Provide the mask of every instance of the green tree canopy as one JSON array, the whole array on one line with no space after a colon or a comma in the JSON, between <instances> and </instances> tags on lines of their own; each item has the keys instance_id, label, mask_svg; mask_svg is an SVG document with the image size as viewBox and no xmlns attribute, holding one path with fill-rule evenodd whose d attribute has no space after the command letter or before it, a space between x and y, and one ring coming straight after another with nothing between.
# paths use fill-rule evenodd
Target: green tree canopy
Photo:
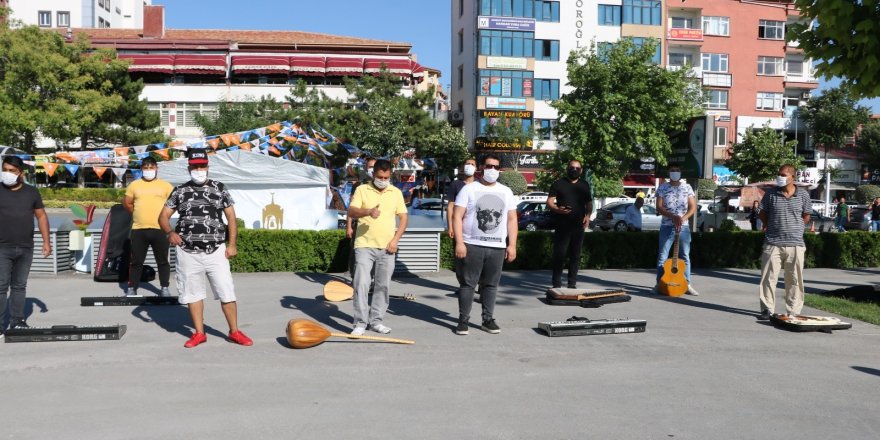
<instances>
[{"instance_id":1,"label":"green tree canopy","mask_svg":"<svg viewBox=\"0 0 880 440\"><path fill-rule=\"evenodd\" d=\"M860 152L865 162L873 169L880 169L880 121L874 121L863 126L857 138L856 145Z\"/></svg>"},{"instance_id":2,"label":"green tree canopy","mask_svg":"<svg viewBox=\"0 0 880 440\"><path fill-rule=\"evenodd\" d=\"M869 108L863 106L859 106L849 86L843 85L839 87L825 90L821 95L811 98L800 111L800 117L812 131L814 142L827 148L839 147L844 145L844 139L854 135L859 125L868 121L870 116Z\"/></svg>"},{"instance_id":3,"label":"green tree canopy","mask_svg":"<svg viewBox=\"0 0 880 440\"><path fill-rule=\"evenodd\" d=\"M874 185L868 184L870 185L861 185L857 187L855 194L856 201L862 204L871 204L876 198L880 197L880 187Z\"/></svg>"},{"instance_id":4,"label":"green tree canopy","mask_svg":"<svg viewBox=\"0 0 880 440\"><path fill-rule=\"evenodd\" d=\"M596 54L596 45L572 52L568 59L568 81L573 90L551 104L558 110L560 121L556 128L557 138L570 152L569 156L580 159L586 168L593 169L598 176L620 178L626 174L631 163L641 157L652 156L663 164L671 148L667 133L684 125L689 118L702 114L702 93L687 69L672 71L652 63L657 43L654 39L638 47L628 37L611 46L605 46Z\"/></svg>"},{"instance_id":5,"label":"green tree canopy","mask_svg":"<svg viewBox=\"0 0 880 440\"><path fill-rule=\"evenodd\" d=\"M513 158L512 162L514 170L518 169L519 161L524 151L540 148L541 143L535 144L536 133L533 126L524 124L521 118L509 118L504 114L500 117L495 119L494 123L487 124L483 136L491 141L499 144L505 149L509 148Z\"/></svg>"},{"instance_id":6,"label":"green tree canopy","mask_svg":"<svg viewBox=\"0 0 880 440\"><path fill-rule=\"evenodd\" d=\"M817 61L816 68L817 72L827 78L840 76L858 97L880 97L880 25L880 0L795 0L795 5L799 10L804 21L788 26L787 41L796 41L808 57Z\"/></svg>"},{"instance_id":7,"label":"green tree canopy","mask_svg":"<svg viewBox=\"0 0 880 440\"><path fill-rule=\"evenodd\" d=\"M464 161L469 156L468 147L468 142L462 129L453 127L447 122L443 121L438 125L437 129L432 131L424 141L421 148L417 151L421 157L431 158L435 159L441 175L446 175L452 178L452 173L454 169L459 168Z\"/></svg>"},{"instance_id":8,"label":"green tree canopy","mask_svg":"<svg viewBox=\"0 0 880 440\"><path fill-rule=\"evenodd\" d=\"M524 177L518 172L511 170L505 170L500 173L498 180L498 182L510 188L514 195L519 195L525 193L527 190L527 183Z\"/></svg>"},{"instance_id":9,"label":"green tree canopy","mask_svg":"<svg viewBox=\"0 0 880 440\"><path fill-rule=\"evenodd\" d=\"M281 121L291 119L292 114L289 110L285 110L283 104L268 95L258 98L249 97L241 101L221 103L218 107L217 115L198 114L195 119L205 135L217 135L248 130L272 124Z\"/></svg>"},{"instance_id":10,"label":"green tree canopy","mask_svg":"<svg viewBox=\"0 0 880 440\"><path fill-rule=\"evenodd\" d=\"M800 167L799 160L794 151L796 141L784 142L784 138L767 124L759 130L755 130L753 126L746 130L742 142L734 143L732 147L733 152L726 166L731 170L753 182L760 181L766 181L774 179L782 165L791 164L798 168Z\"/></svg>"}]
</instances>

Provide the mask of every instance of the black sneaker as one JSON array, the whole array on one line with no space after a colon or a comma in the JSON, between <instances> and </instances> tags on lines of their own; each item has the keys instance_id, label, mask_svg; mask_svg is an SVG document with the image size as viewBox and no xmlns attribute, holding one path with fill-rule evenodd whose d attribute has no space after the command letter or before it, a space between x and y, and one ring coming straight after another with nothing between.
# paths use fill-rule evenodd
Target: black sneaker
<instances>
[{"instance_id":1,"label":"black sneaker","mask_svg":"<svg viewBox=\"0 0 880 440\"><path fill-rule=\"evenodd\" d=\"M458 335L468 335L469 331L469 325L467 320L461 319L460 319L457 326L456 325L455 333Z\"/></svg>"},{"instance_id":2,"label":"black sneaker","mask_svg":"<svg viewBox=\"0 0 880 440\"><path fill-rule=\"evenodd\" d=\"M771 315L769 311L767 310L762 310L758 317L757 316L757 320L762 321L766 321L770 319Z\"/></svg>"},{"instance_id":3,"label":"black sneaker","mask_svg":"<svg viewBox=\"0 0 880 440\"><path fill-rule=\"evenodd\" d=\"M496 323L494 319L485 320L482 324L481 329L491 334L497 334L501 332L500 327Z\"/></svg>"},{"instance_id":4,"label":"black sneaker","mask_svg":"<svg viewBox=\"0 0 880 440\"><path fill-rule=\"evenodd\" d=\"M11 322L9 329L25 328L30 328L26 321L22 319L16 319Z\"/></svg>"}]
</instances>

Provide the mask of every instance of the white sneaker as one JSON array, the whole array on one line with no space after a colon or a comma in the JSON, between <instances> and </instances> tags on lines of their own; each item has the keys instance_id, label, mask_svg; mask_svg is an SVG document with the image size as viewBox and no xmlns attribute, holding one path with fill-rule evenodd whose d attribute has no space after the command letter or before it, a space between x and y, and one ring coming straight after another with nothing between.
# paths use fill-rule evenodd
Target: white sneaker
<instances>
[{"instance_id":1,"label":"white sneaker","mask_svg":"<svg viewBox=\"0 0 880 440\"><path fill-rule=\"evenodd\" d=\"M366 328L367 327L358 325L359 326L354 327L350 334L353 336L361 336L365 334Z\"/></svg>"},{"instance_id":2,"label":"white sneaker","mask_svg":"<svg viewBox=\"0 0 880 440\"><path fill-rule=\"evenodd\" d=\"M130 287L126 290L125 295L127 297L137 297L141 296L137 293L137 289Z\"/></svg>"},{"instance_id":3,"label":"white sneaker","mask_svg":"<svg viewBox=\"0 0 880 440\"><path fill-rule=\"evenodd\" d=\"M169 287L161 287L161 289L159 295L161 297L170 297L171 295L171 293Z\"/></svg>"},{"instance_id":4,"label":"white sneaker","mask_svg":"<svg viewBox=\"0 0 880 440\"><path fill-rule=\"evenodd\" d=\"M385 334L387 334L391 332L391 328L388 327L380 323L376 324L371 325L372 330L378 333Z\"/></svg>"},{"instance_id":5,"label":"white sneaker","mask_svg":"<svg viewBox=\"0 0 880 440\"><path fill-rule=\"evenodd\" d=\"M686 294L694 296L698 296L700 295L698 291L692 286L689 285Z\"/></svg>"}]
</instances>

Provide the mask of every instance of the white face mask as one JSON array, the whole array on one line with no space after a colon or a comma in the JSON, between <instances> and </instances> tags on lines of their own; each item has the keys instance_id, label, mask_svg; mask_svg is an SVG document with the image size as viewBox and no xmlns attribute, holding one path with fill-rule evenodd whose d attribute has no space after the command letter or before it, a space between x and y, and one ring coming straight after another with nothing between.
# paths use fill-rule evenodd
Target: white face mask
<instances>
[{"instance_id":1,"label":"white face mask","mask_svg":"<svg viewBox=\"0 0 880 440\"><path fill-rule=\"evenodd\" d=\"M483 172L483 180L490 184L496 182L498 178L500 173L499 170L495 169L484 169Z\"/></svg>"},{"instance_id":2,"label":"white face mask","mask_svg":"<svg viewBox=\"0 0 880 440\"><path fill-rule=\"evenodd\" d=\"M788 182L788 178L784 176L777 176L776 179L776 185L779 187L783 187L787 186Z\"/></svg>"},{"instance_id":3,"label":"white face mask","mask_svg":"<svg viewBox=\"0 0 880 440\"><path fill-rule=\"evenodd\" d=\"M369 178L373 178L373 170L372 168L368 168L366 171L366 176Z\"/></svg>"},{"instance_id":4,"label":"white face mask","mask_svg":"<svg viewBox=\"0 0 880 440\"><path fill-rule=\"evenodd\" d=\"M390 183L390 180L386 180L374 179L373 182L374 186L379 189L384 189L388 187Z\"/></svg>"},{"instance_id":5,"label":"white face mask","mask_svg":"<svg viewBox=\"0 0 880 440\"><path fill-rule=\"evenodd\" d=\"M6 186L11 187L16 185L18 181L18 175L11 172L2 171L2 184Z\"/></svg>"},{"instance_id":6,"label":"white face mask","mask_svg":"<svg viewBox=\"0 0 880 440\"><path fill-rule=\"evenodd\" d=\"M193 182L200 185L205 183L207 180L207 174L208 174L207 170L193 170L189 172Z\"/></svg>"},{"instance_id":7,"label":"white face mask","mask_svg":"<svg viewBox=\"0 0 880 440\"><path fill-rule=\"evenodd\" d=\"M670 180L675 181L679 181L681 177L681 172L677 171L675 172L669 172L669 174Z\"/></svg>"},{"instance_id":8,"label":"white face mask","mask_svg":"<svg viewBox=\"0 0 880 440\"><path fill-rule=\"evenodd\" d=\"M477 168L473 165L467 164L463 166L464 175L469 177L474 175Z\"/></svg>"},{"instance_id":9,"label":"white face mask","mask_svg":"<svg viewBox=\"0 0 880 440\"><path fill-rule=\"evenodd\" d=\"M149 170L143 170L143 179L149 181L151 181L155 179L157 175L157 170L153 169Z\"/></svg>"}]
</instances>

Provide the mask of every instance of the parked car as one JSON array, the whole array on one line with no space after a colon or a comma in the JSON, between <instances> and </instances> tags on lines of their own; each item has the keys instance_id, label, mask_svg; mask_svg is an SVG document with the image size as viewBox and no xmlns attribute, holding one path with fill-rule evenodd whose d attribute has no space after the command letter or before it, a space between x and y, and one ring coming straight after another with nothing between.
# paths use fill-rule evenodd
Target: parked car
<instances>
[{"instance_id":1,"label":"parked car","mask_svg":"<svg viewBox=\"0 0 880 440\"><path fill-rule=\"evenodd\" d=\"M851 207L850 220L845 227L848 230L856 230L869 231L870 229L871 220L870 209L864 206L857 206L855 207Z\"/></svg>"},{"instance_id":2,"label":"parked car","mask_svg":"<svg viewBox=\"0 0 880 440\"><path fill-rule=\"evenodd\" d=\"M816 209L812 209L810 215L810 221L805 226L805 231L826 232L836 231L835 220L833 217L824 216Z\"/></svg>"},{"instance_id":3,"label":"parked car","mask_svg":"<svg viewBox=\"0 0 880 440\"><path fill-rule=\"evenodd\" d=\"M593 228L605 231L611 230L620 231L626 231L627 227L624 220L626 208L635 202L614 202L604 206L598 210L595 220L592 223ZM659 230L662 218L657 212L655 207L645 204L642 208L642 230Z\"/></svg>"},{"instance_id":4,"label":"parked car","mask_svg":"<svg viewBox=\"0 0 880 440\"><path fill-rule=\"evenodd\" d=\"M549 194L545 192L529 192L519 196L519 200L522 202L546 202Z\"/></svg>"},{"instance_id":5,"label":"parked car","mask_svg":"<svg viewBox=\"0 0 880 440\"><path fill-rule=\"evenodd\" d=\"M550 211L545 202L535 202L523 201L518 204L516 209L517 213L518 225L518 230L534 231L542 229L553 229L553 222Z\"/></svg>"},{"instance_id":6,"label":"parked car","mask_svg":"<svg viewBox=\"0 0 880 440\"><path fill-rule=\"evenodd\" d=\"M412 203L408 208L408 215L441 216L444 208L444 204L442 200L438 198L422 198L420 199L414 199Z\"/></svg>"}]
</instances>

